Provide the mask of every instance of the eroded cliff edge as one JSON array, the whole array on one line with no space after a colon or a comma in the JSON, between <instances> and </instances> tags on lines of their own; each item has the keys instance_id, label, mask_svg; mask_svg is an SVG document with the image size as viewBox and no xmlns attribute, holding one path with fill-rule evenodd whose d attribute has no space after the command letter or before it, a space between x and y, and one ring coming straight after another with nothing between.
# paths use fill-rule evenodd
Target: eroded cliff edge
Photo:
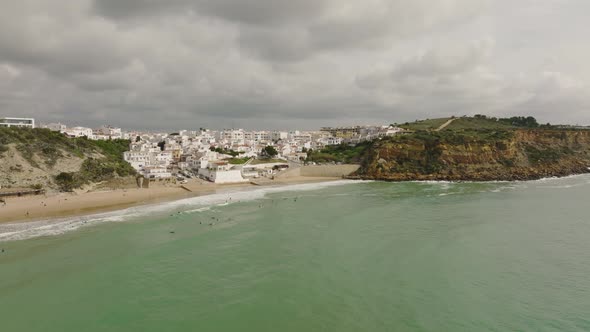
<instances>
[{"instance_id":1,"label":"eroded cliff edge","mask_svg":"<svg viewBox=\"0 0 590 332\"><path fill-rule=\"evenodd\" d=\"M590 130L540 129L518 129L502 131L487 130L463 131L419 132L376 140L365 151L361 159L361 168L350 178L395 181L426 180L475 181L495 181L532 180L545 177L564 176L590 172Z\"/></svg>"}]
</instances>

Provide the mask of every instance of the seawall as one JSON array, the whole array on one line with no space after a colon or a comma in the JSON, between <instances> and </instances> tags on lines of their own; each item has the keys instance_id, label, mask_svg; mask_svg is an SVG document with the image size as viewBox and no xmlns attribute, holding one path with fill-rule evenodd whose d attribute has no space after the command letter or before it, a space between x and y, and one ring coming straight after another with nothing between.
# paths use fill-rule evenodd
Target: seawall
<instances>
[{"instance_id":1,"label":"seawall","mask_svg":"<svg viewBox=\"0 0 590 332\"><path fill-rule=\"evenodd\" d=\"M303 177L342 177L347 176L355 172L359 169L360 165L344 164L346 165L308 165L290 169L280 173L275 176L276 179L283 179L302 176Z\"/></svg>"}]
</instances>

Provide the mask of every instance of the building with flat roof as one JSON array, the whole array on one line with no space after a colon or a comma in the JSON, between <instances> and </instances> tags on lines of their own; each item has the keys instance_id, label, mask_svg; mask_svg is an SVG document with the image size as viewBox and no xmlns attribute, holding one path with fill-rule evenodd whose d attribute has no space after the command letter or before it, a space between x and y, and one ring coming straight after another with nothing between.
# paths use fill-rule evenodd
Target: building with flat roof
<instances>
[{"instance_id":1,"label":"building with flat roof","mask_svg":"<svg viewBox=\"0 0 590 332\"><path fill-rule=\"evenodd\" d=\"M329 133L334 137L345 138L349 138L351 137L360 135L362 127L360 126L354 126L350 127L322 127L320 131Z\"/></svg>"},{"instance_id":2,"label":"building with flat roof","mask_svg":"<svg viewBox=\"0 0 590 332\"><path fill-rule=\"evenodd\" d=\"M6 117L4 118L0 118L0 126L7 127L18 127L35 128L35 120L32 118L18 118Z\"/></svg>"}]
</instances>

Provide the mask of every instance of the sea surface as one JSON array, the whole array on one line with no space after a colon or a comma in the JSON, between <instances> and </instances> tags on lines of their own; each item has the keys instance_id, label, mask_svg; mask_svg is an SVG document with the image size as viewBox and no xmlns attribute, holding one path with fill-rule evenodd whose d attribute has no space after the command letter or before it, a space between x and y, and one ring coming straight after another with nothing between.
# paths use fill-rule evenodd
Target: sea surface
<instances>
[{"instance_id":1,"label":"sea surface","mask_svg":"<svg viewBox=\"0 0 590 332\"><path fill-rule=\"evenodd\" d=\"M0 227L0 312L0 332L49 331L367 331L590 331L590 175L517 183L455 183L433 182L399 183L336 181L332 183L297 185L280 188L261 188L246 192L230 192L104 214L31 224Z\"/></svg>"}]
</instances>

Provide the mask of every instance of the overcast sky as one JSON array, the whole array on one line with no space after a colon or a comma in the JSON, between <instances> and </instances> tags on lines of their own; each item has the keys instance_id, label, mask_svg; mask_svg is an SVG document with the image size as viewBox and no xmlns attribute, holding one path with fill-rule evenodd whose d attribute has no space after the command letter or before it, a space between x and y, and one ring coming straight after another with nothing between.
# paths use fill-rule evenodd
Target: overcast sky
<instances>
[{"instance_id":1,"label":"overcast sky","mask_svg":"<svg viewBox=\"0 0 590 332\"><path fill-rule=\"evenodd\" d=\"M534 115L542 122L590 124L590 20L590 0L103 0L0 0L0 115L36 117L39 121L91 126L106 124L139 129L221 128L228 127L283 129L314 129L326 125L381 124L454 115L486 114L499 116Z\"/></svg>"}]
</instances>

